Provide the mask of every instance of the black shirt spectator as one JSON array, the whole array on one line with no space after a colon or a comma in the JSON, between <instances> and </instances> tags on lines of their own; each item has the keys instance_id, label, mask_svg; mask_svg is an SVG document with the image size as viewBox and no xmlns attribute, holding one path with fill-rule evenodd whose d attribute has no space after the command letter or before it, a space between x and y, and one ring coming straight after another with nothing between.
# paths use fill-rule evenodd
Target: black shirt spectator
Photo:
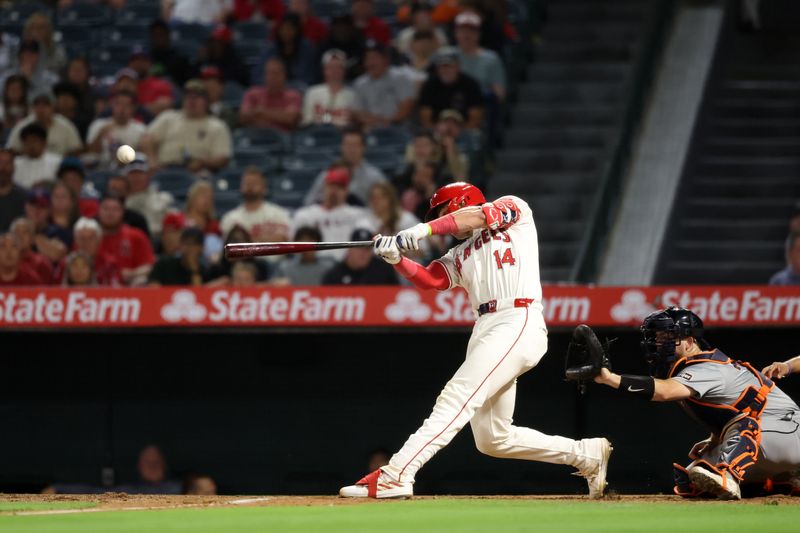
<instances>
[{"instance_id":1,"label":"black shirt spectator","mask_svg":"<svg viewBox=\"0 0 800 533\"><path fill-rule=\"evenodd\" d=\"M347 57L347 80L352 81L363 73L363 58L366 46L366 40L363 34L355 25L352 16L348 14L340 14L332 18L330 28L330 33L328 39L321 44L318 51L321 57L325 52L332 49L336 49L344 51Z\"/></svg>"},{"instance_id":2,"label":"black shirt spectator","mask_svg":"<svg viewBox=\"0 0 800 533\"><path fill-rule=\"evenodd\" d=\"M186 57L171 46L171 39L169 27L163 20L156 20L150 24L149 31L149 52L153 65L161 65L163 69L177 85L182 85L189 79L193 77L193 69Z\"/></svg>"},{"instance_id":3,"label":"black shirt spectator","mask_svg":"<svg viewBox=\"0 0 800 533\"><path fill-rule=\"evenodd\" d=\"M123 199L123 205L125 200L130 192L130 185L127 178L122 175L116 175L110 177L107 183L106 189L106 193ZM123 222L132 227L141 230L148 238L152 238L147 220L140 212L125 207L123 217Z\"/></svg>"},{"instance_id":4,"label":"black shirt spectator","mask_svg":"<svg viewBox=\"0 0 800 533\"><path fill-rule=\"evenodd\" d=\"M213 66L220 70L222 79L235 81L244 86L249 86L251 81L250 69L242 61L239 54L232 43L232 32L229 27L222 26L215 29L209 37L206 43L199 53L196 64L196 70L201 71L202 67ZM260 76L256 79L260 84Z\"/></svg>"},{"instance_id":5,"label":"black shirt spectator","mask_svg":"<svg viewBox=\"0 0 800 533\"><path fill-rule=\"evenodd\" d=\"M6 232L9 228L12 221L19 217L24 216L27 194L24 189L14 184L12 180L14 172L14 153L8 149L0 149L0 233Z\"/></svg>"},{"instance_id":6,"label":"black shirt spectator","mask_svg":"<svg viewBox=\"0 0 800 533\"><path fill-rule=\"evenodd\" d=\"M477 129L482 126L484 100L480 86L476 80L460 71L457 55L449 48L438 52L435 59L436 66L434 71L422 86L418 103L420 122L425 128L432 128L441 112L448 109L457 110L466 120L466 127Z\"/></svg>"},{"instance_id":7,"label":"black shirt spectator","mask_svg":"<svg viewBox=\"0 0 800 533\"><path fill-rule=\"evenodd\" d=\"M349 249L343 261L336 264L325 274L322 281L323 285L398 285L398 279L393 267L375 256L371 247L367 248L353 248ZM365 229L356 229L351 236L351 240L355 241L372 240L372 233Z\"/></svg>"},{"instance_id":8,"label":"black shirt spectator","mask_svg":"<svg viewBox=\"0 0 800 533\"><path fill-rule=\"evenodd\" d=\"M203 260L204 233L200 228L188 227L181 234L180 246L178 255L164 256L158 259L150 273L149 280L151 285L179 286L183 285L190 286L199 286L209 280L209 271Z\"/></svg>"}]
</instances>

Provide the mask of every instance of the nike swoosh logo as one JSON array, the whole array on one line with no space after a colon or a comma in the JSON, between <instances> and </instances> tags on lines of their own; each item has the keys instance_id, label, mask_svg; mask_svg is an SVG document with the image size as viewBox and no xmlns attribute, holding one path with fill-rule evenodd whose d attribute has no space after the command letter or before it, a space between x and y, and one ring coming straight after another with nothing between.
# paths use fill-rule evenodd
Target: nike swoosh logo
<instances>
[{"instance_id":1,"label":"nike swoosh logo","mask_svg":"<svg viewBox=\"0 0 800 533\"><path fill-rule=\"evenodd\" d=\"M630 385L627 390L632 393L639 392L643 391L645 389L633 389Z\"/></svg>"}]
</instances>

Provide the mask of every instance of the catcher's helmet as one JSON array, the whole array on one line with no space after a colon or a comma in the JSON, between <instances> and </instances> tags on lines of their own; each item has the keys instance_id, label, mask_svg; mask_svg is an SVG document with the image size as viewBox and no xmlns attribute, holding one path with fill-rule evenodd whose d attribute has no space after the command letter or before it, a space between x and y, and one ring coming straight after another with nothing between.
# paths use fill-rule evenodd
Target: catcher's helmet
<instances>
[{"instance_id":1,"label":"catcher's helmet","mask_svg":"<svg viewBox=\"0 0 800 533\"><path fill-rule=\"evenodd\" d=\"M651 367L651 374L657 377L666 377L676 358L675 349L682 339L692 336L703 349L708 349L708 344L703 338L704 333L702 320L690 310L674 306L663 310L654 312L645 318L640 328L643 338L641 343L645 358Z\"/></svg>"},{"instance_id":2,"label":"catcher's helmet","mask_svg":"<svg viewBox=\"0 0 800 533\"><path fill-rule=\"evenodd\" d=\"M487 202L482 192L475 186L465 182L455 182L441 187L432 196L430 202L430 208L425 217L425 222L435 217L438 213L440 207L446 205L445 214L454 212L463 207L468 206L481 205Z\"/></svg>"}]
</instances>

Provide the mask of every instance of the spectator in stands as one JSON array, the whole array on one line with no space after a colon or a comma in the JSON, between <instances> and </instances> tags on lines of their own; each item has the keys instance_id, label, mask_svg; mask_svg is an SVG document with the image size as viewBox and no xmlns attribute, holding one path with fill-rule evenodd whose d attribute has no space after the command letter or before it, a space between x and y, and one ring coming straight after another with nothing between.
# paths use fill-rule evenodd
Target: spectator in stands
<instances>
[{"instance_id":1,"label":"spectator in stands","mask_svg":"<svg viewBox=\"0 0 800 533\"><path fill-rule=\"evenodd\" d=\"M38 123L29 123L20 129L19 136L21 144L21 154L15 158L14 182L21 187L30 188L39 182L51 182L55 180L56 173L62 158L60 155L46 150L47 142L47 130Z\"/></svg>"},{"instance_id":2,"label":"spectator in stands","mask_svg":"<svg viewBox=\"0 0 800 533\"><path fill-rule=\"evenodd\" d=\"M286 10L283 0L234 0L231 15L237 22L253 20L259 21L264 20L274 21L282 18Z\"/></svg>"},{"instance_id":3,"label":"spectator in stands","mask_svg":"<svg viewBox=\"0 0 800 533\"><path fill-rule=\"evenodd\" d=\"M257 280L258 283L273 283L281 285L285 283L277 263L258 259L253 262L258 269ZM231 281L233 266L241 260L229 260L223 255L217 263L213 265L209 276L211 280L210 285L222 285L227 284ZM227 233L225 244L254 242L248 232L240 225L236 225Z\"/></svg>"},{"instance_id":4,"label":"spectator in stands","mask_svg":"<svg viewBox=\"0 0 800 533\"><path fill-rule=\"evenodd\" d=\"M41 92L34 95L32 101L33 113L18 123L10 133L7 146L18 152L22 151L21 130L35 121L46 130L46 144L47 150L59 155L77 154L82 150L83 146L78 130L69 120L55 112L53 95L48 92Z\"/></svg>"},{"instance_id":5,"label":"spectator in stands","mask_svg":"<svg viewBox=\"0 0 800 533\"><path fill-rule=\"evenodd\" d=\"M21 263L20 258L20 246L16 237L11 233L0 234L0 286L21 286L40 285L42 282L38 275L33 270Z\"/></svg>"},{"instance_id":6,"label":"spectator in stands","mask_svg":"<svg viewBox=\"0 0 800 533\"><path fill-rule=\"evenodd\" d=\"M320 49L322 53L332 49L336 49L344 51L348 59L347 72L347 78L350 82L362 74L363 70L363 61L365 49L365 40L362 33L355 27L352 16L345 14L340 14L333 17L331 21L330 32L328 39L321 44Z\"/></svg>"},{"instance_id":7,"label":"spectator in stands","mask_svg":"<svg viewBox=\"0 0 800 533\"><path fill-rule=\"evenodd\" d=\"M139 149L141 140L146 130L145 125L133 119L136 103L136 95L126 91L119 91L111 97L111 118L96 118L89 127L86 139L87 153L95 155L100 169L111 169L117 167L116 150L122 145L132 146L135 150Z\"/></svg>"},{"instance_id":8,"label":"spectator in stands","mask_svg":"<svg viewBox=\"0 0 800 533\"><path fill-rule=\"evenodd\" d=\"M398 285L398 278L392 266L376 257L371 248L351 248L346 251L345 258L331 268L323 277L323 285ZM349 239L355 241L372 240L373 234L370 230L360 228L353 231Z\"/></svg>"},{"instance_id":9,"label":"spectator in stands","mask_svg":"<svg viewBox=\"0 0 800 533\"><path fill-rule=\"evenodd\" d=\"M201 229L193 227L187 227L181 232L179 251L177 255L164 255L157 260L149 276L149 286L172 286L181 285L200 286L209 280L209 271L203 256L204 235Z\"/></svg>"},{"instance_id":10,"label":"spectator in stands","mask_svg":"<svg viewBox=\"0 0 800 533\"><path fill-rule=\"evenodd\" d=\"M115 196L122 200L123 204L130 193L130 184L126 175L117 174L110 177L107 182L105 194ZM144 215L135 210L125 207L123 214L123 222L129 226L137 229L146 235L150 239L151 235L148 222Z\"/></svg>"},{"instance_id":11,"label":"spectator in stands","mask_svg":"<svg viewBox=\"0 0 800 533\"><path fill-rule=\"evenodd\" d=\"M468 158L459 148L456 143L455 138L451 133L457 126L452 127L448 125L442 127L442 133L434 133L426 129L419 130L406 148L405 159L408 165L405 172L410 177L409 167L417 167L426 163L434 163L436 170L435 176L438 182L440 177L446 177L448 181L452 179L459 180L465 180L467 176L469 163ZM440 121L454 122L462 120L459 112L452 110L445 110L440 116ZM400 179L395 181L400 188L408 187L408 179Z\"/></svg>"},{"instance_id":12,"label":"spectator in stands","mask_svg":"<svg viewBox=\"0 0 800 533\"><path fill-rule=\"evenodd\" d=\"M231 286L244 287L253 286L257 284L258 270L256 261L251 259L252 260L242 260L234 263L231 270Z\"/></svg>"},{"instance_id":13,"label":"spectator in stands","mask_svg":"<svg viewBox=\"0 0 800 533\"><path fill-rule=\"evenodd\" d=\"M288 7L288 11L299 16L302 26L303 36L310 42L316 46L322 43L327 37L329 32L326 24L318 17L314 15L310 0L289 0Z\"/></svg>"},{"instance_id":14,"label":"spectator in stands","mask_svg":"<svg viewBox=\"0 0 800 533\"><path fill-rule=\"evenodd\" d=\"M333 49L326 51L322 58L324 83L311 87L306 91L303 104L303 114L302 121L303 125L311 125L332 124L339 127L345 127L351 123L355 94L345 83L347 56L342 50Z\"/></svg>"},{"instance_id":15,"label":"spectator in stands","mask_svg":"<svg viewBox=\"0 0 800 533\"><path fill-rule=\"evenodd\" d=\"M15 68L3 73L3 79L0 85L2 85L8 77L17 75L25 78L29 85L30 91L33 93L49 90L58 80L58 76L53 72L44 68L40 52L40 45L34 41L23 41L19 46L17 50L17 62Z\"/></svg>"},{"instance_id":16,"label":"spectator in stands","mask_svg":"<svg viewBox=\"0 0 800 533\"><path fill-rule=\"evenodd\" d=\"M412 213L419 219L424 219L429 207L429 203L430 199L439 186L437 178L437 166L431 162L413 165L411 170L410 185L403 193L401 199L401 204L404 209Z\"/></svg>"},{"instance_id":17,"label":"spectator in stands","mask_svg":"<svg viewBox=\"0 0 800 533\"><path fill-rule=\"evenodd\" d=\"M466 128L479 129L483 122L483 115L484 101L479 84L470 76L460 71L458 54L451 48L444 48L438 51L435 60L436 67L434 72L421 87L419 101L419 119L423 127L433 128L440 115L444 110L451 109L458 111L466 120Z\"/></svg>"},{"instance_id":18,"label":"spectator in stands","mask_svg":"<svg viewBox=\"0 0 800 533\"><path fill-rule=\"evenodd\" d=\"M62 159L59 165L57 173L57 178L67 186L78 199L78 210L81 216L93 218L97 215L99 194L92 184L85 181L85 171L82 163L80 159L74 156L69 156Z\"/></svg>"},{"instance_id":19,"label":"spectator in stands","mask_svg":"<svg viewBox=\"0 0 800 533\"><path fill-rule=\"evenodd\" d=\"M180 494L183 485L178 481L173 480L168 477L168 466L163 452L156 445L149 445L142 449L138 457L137 468L139 479L137 483L130 485L121 485L114 490L131 494ZM205 0L197 0L198 4L207 2ZM168 1L176 1L182 4L182 0L164 0ZM216 3L212 0L207 3Z\"/></svg>"},{"instance_id":20,"label":"spectator in stands","mask_svg":"<svg viewBox=\"0 0 800 533\"><path fill-rule=\"evenodd\" d=\"M456 25L455 36L458 47L459 61L462 70L479 82L484 93L493 95L500 102L505 101L506 91L506 78L504 66L498 55L494 52L481 47L480 42L482 18L473 12L465 12L458 15L455 20Z\"/></svg>"},{"instance_id":21,"label":"spectator in stands","mask_svg":"<svg viewBox=\"0 0 800 533\"><path fill-rule=\"evenodd\" d=\"M785 252L787 267L773 275L769 281L769 285L788 286L796 286L800 285L800 233L793 232L787 237L785 245Z\"/></svg>"},{"instance_id":22,"label":"spectator in stands","mask_svg":"<svg viewBox=\"0 0 800 533\"><path fill-rule=\"evenodd\" d=\"M184 482L183 494L190 495L208 496L217 494L217 486L214 480L210 476L202 475L189 475ZM277 0L280 4L280 0Z\"/></svg>"},{"instance_id":23,"label":"spectator in stands","mask_svg":"<svg viewBox=\"0 0 800 533\"><path fill-rule=\"evenodd\" d=\"M115 80L111 89L110 94L115 94L119 92L128 92L136 95L136 108L134 114L134 119L145 124L149 124L154 117L153 113L139 101L138 90L138 74L132 68L126 67L119 70L115 75ZM111 108L107 108L98 113L98 117L106 118L110 117L112 112Z\"/></svg>"},{"instance_id":24,"label":"spectator in stands","mask_svg":"<svg viewBox=\"0 0 800 533\"><path fill-rule=\"evenodd\" d=\"M368 455L368 459L367 463L368 471L374 471L389 464L392 454L388 449L382 447L372 450Z\"/></svg>"},{"instance_id":25,"label":"spectator in stands","mask_svg":"<svg viewBox=\"0 0 800 533\"><path fill-rule=\"evenodd\" d=\"M351 5L351 12L355 27L361 31L366 39L375 41L385 46L390 45L391 35L391 31L387 23L375 15L374 8L374 0L352 0Z\"/></svg>"},{"instance_id":26,"label":"spectator in stands","mask_svg":"<svg viewBox=\"0 0 800 533\"><path fill-rule=\"evenodd\" d=\"M375 41L368 41L364 62L366 73L358 78L353 86L356 96L354 108L356 119L366 128L384 127L405 124L413 109L415 101L416 89L414 83L400 68L390 66L389 50L383 45Z\"/></svg>"},{"instance_id":27,"label":"spectator in stands","mask_svg":"<svg viewBox=\"0 0 800 533\"><path fill-rule=\"evenodd\" d=\"M362 205L366 205L370 188L376 183L387 181L384 174L376 167L364 159L366 144L364 133L357 128L351 127L344 131L341 142L341 159L340 164L348 168L349 182L348 194L353 202ZM304 200L306 206L317 202L321 199L325 181L328 171L323 171L318 176Z\"/></svg>"},{"instance_id":28,"label":"spectator in stands","mask_svg":"<svg viewBox=\"0 0 800 533\"><path fill-rule=\"evenodd\" d=\"M99 207L98 220L103 231L103 235L99 248L98 253L111 255L119 266L123 282L127 285L132 286L141 285L145 283L155 260L151 244L146 235L139 230L127 225L123 222L124 208L122 199L118 197L107 195L102 200Z\"/></svg>"},{"instance_id":29,"label":"spectator in stands","mask_svg":"<svg viewBox=\"0 0 800 533\"><path fill-rule=\"evenodd\" d=\"M100 250L100 245L102 238L102 231L98 222L92 218L82 217L74 225L73 232L75 247L75 251L84 255L90 259L95 280L100 286L120 286L123 282L119 265L114 257L107 253ZM62 265L61 270L66 270Z\"/></svg>"},{"instance_id":30,"label":"spectator in stands","mask_svg":"<svg viewBox=\"0 0 800 533\"><path fill-rule=\"evenodd\" d=\"M201 80L190 80L184 87L183 106L181 110L169 110L160 115L150 124L141 144L143 151L146 152L151 169L169 165L181 165L195 173L205 173L214 172L228 165L232 151L232 145L230 131L223 121L208 114L208 100L205 86Z\"/></svg>"},{"instance_id":31,"label":"spectator in stands","mask_svg":"<svg viewBox=\"0 0 800 533\"><path fill-rule=\"evenodd\" d=\"M188 24L192 23L210 26L224 22L225 19L230 9L230 4L229 0L161 0L162 12L162 18L174 24Z\"/></svg>"},{"instance_id":32,"label":"spectator in stands","mask_svg":"<svg viewBox=\"0 0 800 533\"><path fill-rule=\"evenodd\" d=\"M316 52L314 46L303 37L301 22L299 16L293 13L288 13L278 24L275 30L274 41L270 42L262 58L263 62L274 57L281 59L287 69L287 78L292 81L299 82L309 85L319 80L319 71ZM257 80L260 73L258 67L251 77Z\"/></svg>"},{"instance_id":33,"label":"spectator in stands","mask_svg":"<svg viewBox=\"0 0 800 533\"><path fill-rule=\"evenodd\" d=\"M0 76L12 69L16 61L17 51L19 44L19 37L9 32L0 30Z\"/></svg>"},{"instance_id":34,"label":"spectator in stands","mask_svg":"<svg viewBox=\"0 0 800 533\"><path fill-rule=\"evenodd\" d=\"M800 233L800 202L795 204L795 205L792 213L789 220L789 233Z\"/></svg>"},{"instance_id":35,"label":"spectator in stands","mask_svg":"<svg viewBox=\"0 0 800 533\"><path fill-rule=\"evenodd\" d=\"M447 109L440 113L436 125L435 136L441 148L442 155L444 160L444 169L445 173L455 180L467 180L469 175L469 157L457 146L457 140L461 134L464 123L464 119L459 111L452 109Z\"/></svg>"},{"instance_id":36,"label":"spectator in stands","mask_svg":"<svg viewBox=\"0 0 800 533\"><path fill-rule=\"evenodd\" d=\"M138 212L144 216L151 234L159 234L161 230L161 224L165 215L174 203L174 198L170 193L159 190L157 185L151 182L151 174L147 161L142 158L138 158L133 162L125 167L123 171L129 185L129 192L125 200L126 207Z\"/></svg>"},{"instance_id":37,"label":"spectator in stands","mask_svg":"<svg viewBox=\"0 0 800 533\"><path fill-rule=\"evenodd\" d=\"M36 251L35 247L37 236L33 221L23 217L13 221L10 228L11 233L13 233L19 246L20 263L35 272L42 284L50 284L53 280L54 269L53 264L47 257Z\"/></svg>"},{"instance_id":38,"label":"spectator in stands","mask_svg":"<svg viewBox=\"0 0 800 533\"><path fill-rule=\"evenodd\" d=\"M284 269L291 285L296 286L312 286L321 285L324 274L335 264L333 258L321 256L314 250L288 256L284 262ZM295 231L293 240L297 242L319 242L323 241L322 235L317 227L309 226L301 226Z\"/></svg>"},{"instance_id":39,"label":"spectator in stands","mask_svg":"<svg viewBox=\"0 0 800 533\"><path fill-rule=\"evenodd\" d=\"M287 241L290 222L290 217L288 211L281 207L265 200L268 190L267 179L257 167L248 167L243 173L240 186L242 204L229 212L222 218L221 225L222 232L226 235L236 226L241 226L256 242L266 242Z\"/></svg>"},{"instance_id":40,"label":"spectator in stands","mask_svg":"<svg viewBox=\"0 0 800 533\"><path fill-rule=\"evenodd\" d=\"M65 258L64 265L64 271L62 285L67 286L98 286L93 269L92 260L89 256L81 252L76 251L71 253Z\"/></svg>"},{"instance_id":41,"label":"spectator in stands","mask_svg":"<svg viewBox=\"0 0 800 533\"><path fill-rule=\"evenodd\" d=\"M323 235L323 241L346 241L358 223L367 215L365 209L347 204L348 188L351 180L349 168L342 166L331 168L325 173L321 204L315 204L304 207L296 211L292 222L295 229L305 226L317 227ZM341 250L320 251L320 255L337 259L341 259L345 253Z\"/></svg>"},{"instance_id":42,"label":"spectator in stands","mask_svg":"<svg viewBox=\"0 0 800 533\"><path fill-rule=\"evenodd\" d=\"M48 238L55 238L61 241L64 245L66 250L71 249L73 244L73 236L72 227L79 217L78 202L78 198L70 188L62 181L56 181L50 193L51 201L51 206L49 224L45 234Z\"/></svg>"},{"instance_id":43,"label":"spectator in stands","mask_svg":"<svg viewBox=\"0 0 800 533\"><path fill-rule=\"evenodd\" d=\"M222 251L221 227L214 210L214 188L208 181L198 181L191 186L188 192L185 208L182 214L187 225L199 228L203 231L205 236L204 245L204 256L210 260L217 261Z\"/></svg>"},{"instance_id":44,"label":"spectator in stands","mask_svg":"<svg viewBox=\"0 0 800 533\"><path fill-rule=\"evenodd\" d=\"M132 51L129 60L128 67L136 73L138 81L136 90L138 102L144 106L154 117L165 111L172 108L175 102L173 85L163 77L165 73L162 66L154 66L149 52L141 46L135 46Z\"/></svg>"},{"instance_id":45,"label":"spectator in stands","mask_svg":"<svg viewBox=\"0 0 800 533\"><path fill-rule=\"evenodd\" d=\"M9 130L11 129L28 115L28 99L29 83L26 77L16 74L6 78L3 86L2 107L0 107L0 130L4 129Z\"/></svg>"},{"instance_id":46,"label":"spectator in stands","mask_svg":"<svg viewBox=\"0 0 800 533\"><path fill-rule=\"evenodd\" d=\"M265 85L250 88L243 97L239 115L240 122L243 126L276 128L285 131L291 131L296 128L301 117L302 107L302 97L298 91L286 87L286 66L279 58L273 57L264 63L264 77Z\"/></svg>"},{"instance_id":47,"label":"spectator in stands","mask_svg":"<svg viewBox=\"0 0 800 533\"><path fill-rule=\"evenodd\" d=\"M78 92L78 101L79 99L78 111L79 115L86 118L90 122L97 112L96 107L96 100L95 93L91 84L91 73L89 64L87 58L78 56L80 57L71 58L66 68L64 76L62 77L63 81L67 82L75 86Z\"/></svg>"},{"instance_id":48,"label":"spectator in stands","mask_svg":"<svg viewBox=\"0 0 800 533\"><path fill-rule=\"evenodd\" d=\"M65 244L66 239L60 234L61 229L52 225L51 220L52 201L49 191L45 186L36 186L29 191L25 206L25 218L33 224L33 241L38 252L54 262L60 261L66 254L68 250Z\"/></svg>"},{"instance_id":49,"label":"spectator in stands","mask_svg":"<svg viewBox=\"0 0 800 533\"><path fill-rule=\"evenodd\" d=\"M239 54L232 42L232 31L226 26L218 26L211 34L199 53L196 64L198 70L205 66L213 66L219 68L223 79L235 81L244 87L250 85L251 70L243 63ZM261 79L260 74L256 79Z\"/></svg>"},{"instance_id":50,"label":"spectator in stands","mask_svg":"<svg viewBox=\"0 0 800 533\"><path fill-rule=\"evenodd\" d=\"M27 192L13 181L15 161L14 151L4 148L0 150L0 233L6 232L9 228L12 221L24 214L24 207L27 196Z\"/></svg>"},{"instance_id":51,"label":"spectator in stands","mask_svg":"<svg viewBox=\"0 0 800 533\"><path fill-rule=\"evenodd\" d=\"M437 52L440 48L439 44L435 37L435 34L429 30L419 30L414 33L411 43L409 52L406 56L409 63L407 68L411 69L411 73L418 84L422 84L428 79L432 64Z\"/></svg>"},{"instance_id":52,"label":"spectator in stands","mask_svg":"<svg viewBox=\"0 0 800 533\"><path fill-rule=\"evenodd\" d=\"M209 103L209 114L221 120L232 130L238 126L238 115L237 110L231 107L222 100L224 92L224 82L220 69L212 65L203 67L200 71L200 78L204 84L208 95Z\"/></svg>"},{"instance_id":53,"label":"spectator in stands","mask_svg":"<svg viewBox=\"0 0 800 533\"><path fill-rule=\"evenodd\" d=\"M68 82L58 82L53 86L54 104L54 109L56 113L70 121L77 129L81 139L85 138L89 123L92 121L93 113L90 115L83 114L80 105L80 100L81 96L78 87Z\"/></svg>"},{"instance_id":54,"label":"spectator in stands","mask_svg":"<svg viewBox=\"0 0 800 533\"><path fill-rule=\"evenodd\" d=\"M162 228L161 237L159 242L160 248L159 252L161 256L175 255L179 252L181 234L187 226L186 218L182 212L171 211L165 216L162 222Z\"/></svg>"},{"instance_id":55,"label":"spectator in stands","mask_svg":"<svg viewBox=\"0 0 800 533\"><path fill-rule=\"evenodd\" d=\"M172 46L169 26L164 21L159 19L152 22L149 26L149 55L152 62L153 66L158 67L169 76L174 83L181 86L192 77L193 68L187 58Z\"/></svg>"},{"instance_id":56,"label":"spectator in stands","mask_svg":"<svg viewBox=\"0 0 800 533\"><path fill-rule=\"evenodd\" d=\"M42 68L47 70L54 74L61 72L66 67L67 61L67 55L64 46L56 41L54 37L54 30L50 17L43 13L38 12L33 14L26 20L22 35L23 42L37 42L40 48L40 60Z\"/></svg>"},{"instance_id":57,"label":"spectator in stands","mask_svg":"<svg viewBox=\"0 0 800 533\"><path fill-rule=\"evenodd\" d=\"M433 7L429 1L425 0L417 0L412 2L410 11L411 25L400 31L394 41L395 48L401 53L410 57L414 55L413 44L416 35L421 32L425 32L430 35L433 43L433 51L440 47L449 45L448 40L444 31L434 23L432 17Z\"/></svg>"},{"instance_id":58,"label":"spectator in stands","mask_svg":"<svg viewBox=\"0 0 800 533\"><path fill-rule=\"evenodd\" d=\"M365 222L362 226L369 228L375 233L379 233L383 235L393 235L402 230L410 228L421 221L401 206L395 189L389 182L375 183L370 190L369 197L369 213Z\"/></svg>"}]
</instances>

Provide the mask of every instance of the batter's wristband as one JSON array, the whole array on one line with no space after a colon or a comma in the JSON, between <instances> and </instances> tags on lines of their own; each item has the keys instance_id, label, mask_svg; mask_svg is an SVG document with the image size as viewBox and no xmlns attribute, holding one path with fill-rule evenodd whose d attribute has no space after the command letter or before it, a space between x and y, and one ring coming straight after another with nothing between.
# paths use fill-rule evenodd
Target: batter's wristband
<instances>
[{"instance_id":1,"label":"batter's wristband","mask_svg":"<svg viewBox=\"0 0 800 533\"><path fill-rule=\"evenodd\" d=\"M454 234L458 232L458 227L454 215L451 213L434 220L428 223L431 235L443 235Z\"/></svg>"},{"instance_id":2,"label":"batter's wristband","mask_svg":"<svg viewBox=\"0 0 800 533\"><path fill-rule=\"evenodd\" d=\"M791 360L784 363L787 364L787 371L786 375L787 377L791 374L793 373L792 365Z\"/></svg>"},{"instance_id":3,"label":"batter's wristband","mask_svg":"<svg viewBox=\"0 0 800 533\"><path fill-rule=\"evenodd\" d=\"M621 375L619 391L628 394L645 398L650 401L653 398L655 390L655 382L654 378L649 376L629 375Z\"/></svg>"}]
</instances>

